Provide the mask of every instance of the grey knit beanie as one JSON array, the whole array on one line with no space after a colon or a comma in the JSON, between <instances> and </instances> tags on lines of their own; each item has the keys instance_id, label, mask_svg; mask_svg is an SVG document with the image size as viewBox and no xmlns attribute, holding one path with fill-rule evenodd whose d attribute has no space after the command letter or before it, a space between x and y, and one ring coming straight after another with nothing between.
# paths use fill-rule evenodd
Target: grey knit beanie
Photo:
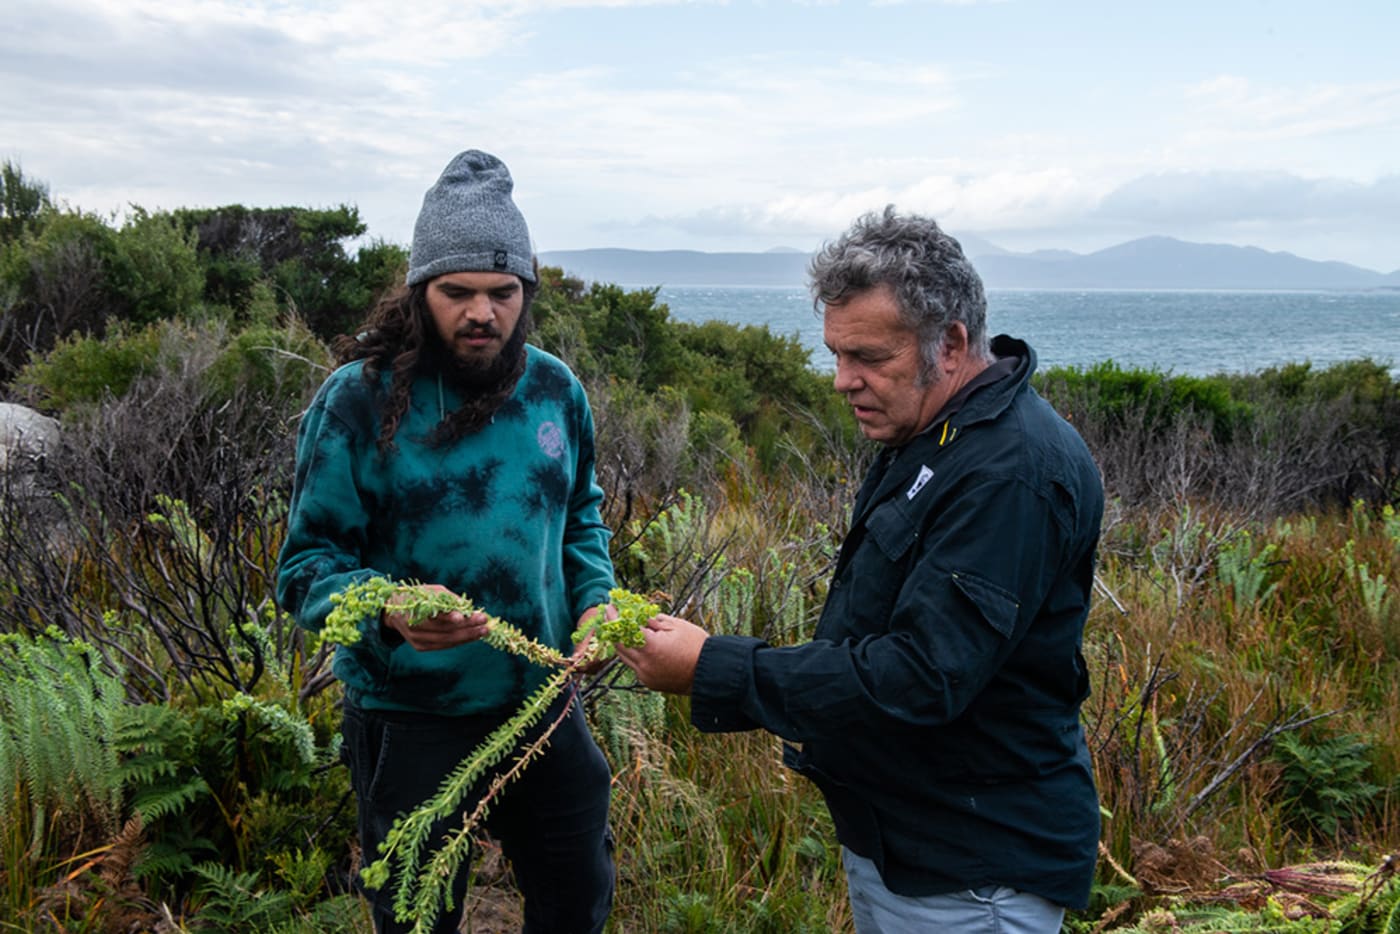
<instances>
[{"instance_id":1,"label":"grey knit beanie","mask_svg":"<svg viewBox=\"0 0 1400 934\"><path fill-rule=\"evenodd\" d=\"M436 183L426 193L416 223L410 254L407 284L411 286L444 274L456 272L509 272L534 283L533 251L526 222L511 198L513 180L507 167L495 156L473 149L458 154L447 166Z\"/></svg>"}]
</instances>

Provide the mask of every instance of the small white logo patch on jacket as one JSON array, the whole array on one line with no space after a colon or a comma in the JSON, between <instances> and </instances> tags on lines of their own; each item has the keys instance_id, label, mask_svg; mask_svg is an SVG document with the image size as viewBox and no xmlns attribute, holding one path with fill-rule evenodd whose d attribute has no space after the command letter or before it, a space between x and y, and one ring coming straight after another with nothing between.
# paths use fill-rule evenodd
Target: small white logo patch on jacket
<instances>
[{"instance_id":1,"label":"small white logo patch on jacket","mask_svg":"<svg viewBox=\"0 0 1400 934\"><path fill-rule=\"evenodd\" d=\"M920 471L914 482L907 492L905 497L909 500L912 500L934 475L933 471L925 465L921 465Z\"/></svg>"}]
</instances>

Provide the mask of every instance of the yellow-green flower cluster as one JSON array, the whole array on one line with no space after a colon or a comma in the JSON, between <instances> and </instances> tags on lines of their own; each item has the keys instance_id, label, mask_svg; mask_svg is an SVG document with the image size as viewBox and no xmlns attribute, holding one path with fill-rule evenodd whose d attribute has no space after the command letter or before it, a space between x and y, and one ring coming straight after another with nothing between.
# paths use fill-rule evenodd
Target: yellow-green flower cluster
<instances>
[{"instance_id":1,"label":"yellow-green flower cluster","mask_svg":"<svg viewBox=\"0 0 1400 934\"><path fill-rule=\"evenodd\" d=\"M642 647L645 643L644 629L647 621L661 612L660 606L643 596L621 588L614 588L609 593L610 600L618 615L612 620L604 618L606 606L599 607L597 623L593 633L599 643L611 649L619 644L628 647ZM584 637L584 633L575 633L575 641L579 641Z\"/></svg>"},{"instance_id":2,"label":"yellow-green flower cluster","mask_svg":"<svg viewBox=\"0 0 1400 934\"><path fill-rule=\"evenodd\" d=\"M340 593L331 595L330 600L333 608L327 617L321 634L324 641L345 645L352 645L361 639L360 624L369 621L377 621L384 607L390 599L403 586L386 578L376 576L353 584Z\"/></svg>"}]
</instances>

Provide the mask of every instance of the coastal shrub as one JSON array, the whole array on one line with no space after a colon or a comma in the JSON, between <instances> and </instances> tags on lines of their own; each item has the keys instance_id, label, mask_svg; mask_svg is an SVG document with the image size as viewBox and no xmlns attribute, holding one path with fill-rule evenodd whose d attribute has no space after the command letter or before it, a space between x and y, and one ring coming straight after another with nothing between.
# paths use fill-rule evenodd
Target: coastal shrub
<instances>
[{"instance_id":1,"label":"coastal shrub","mask_svg":"<svg viewBox=\"0 0 1400 934\"><path fill-rule=\"evenodd\" d=\"M106 399L120 399L132 393L140 381L186 382L194 392L192 403L220 408L239 395L277 401L277 410L294 412L330 369L330 361L324 345L297 319L293 317L288 325L254 324L232 335L221 322L209 321L199 326L180 319L164 319L139 328L117 322L105 337L72 334L47 353L33 358L16 376L12 388L36 407L58 414L94 406Z\"/></svg>"},{"instance_id":2,"label":"coastal shrub","mask_svg":"<svg viewBox=\"0 0 1400 934\"><path fill-rule=\"evenodd\" d=\"M47 185L24 176L21 166L9 158L0 162L0 245L14 240L34 224L43 211L51 206Z\"/></svg>"},{"instance_id":3,"label":"coastal shrub","mask_svg":"<svg viewBox=\"0 0 1400 934\"><path fill-rule=\"evenodd\" d=\"M590 383L588 392L595 422L596 477L605 494L601 513L611 529L619 529L640 512L645 513L655 502L664 501L698 475L707 453L689 447L691 413L682 395L668 388L648 394L629 381L601 380Z\"/></svg>"},{"instance_id":4,"label":"coastal shrub","mask_svg":"<svg viewBox=\"0 0 1400 934\"><path fill-rule=\"evenodd\" d=\"M1291 364L1231 378L1232 390L1261 411L1292 414L1311 436L1302 448L1316 460L1316 448L1326 451L1327 459L1317 466L1326 482L1326 497L1330 505L1343 506L1358 498L1376 502L1400 502L1400 381L1383 365L1366 357L1317 369L1308 363Z\"/></svg>"},{"instance_id":5,"label":"coastal shrub","mask_svg":"<svg viewBox=\"0 0 1400 934\"><path fill-rule=\"evenodd\" d=\"M35 357L15 377L14 388L34 406L59 414L81 406L94 404L105 397L123 397L139 378L155 373L161 365L162 347L178 354L184 352L192 336L186 324L173 321L155 323L139 329L117 325L104 337L88 334L73 334L62 340L49 352Z\"/></svg>"},{"instance_id":6,"label":"coastal shrub","mask_svg":"<svg viewBox=\"0 0 1400 934\"><path fill-rule=\"evenodd\" d=\"M325 209L296 207L250 208L237 204L205 209L182 209L173 213L177 222L194 236L205 273L204 297L211 303L239 310L249 306L257 282L272 283L282 310L294 310L317 336L326 341L352 328L361 321L376 297L401 273L406 255L402 249L375 239L351 258L345 244L367 232L356 208L346 205Z\"/></svg>"},{"instance_id":7,"label":"coastal shrub","mask_svg":"<svg viewBox=\"0 0 1400 934\"><path fill-rule=\"evenodd\" d=\"M1086 369L1052 368L1036 378L1037 389L1079 430L1100 465L1108 492L1130 506L1163 506L1195 500L1208 501L1258 516L1275 516L1310 508L1343 506L1358 496L1382 503L1400 497L1400 382L1371 361L1352 361L1316 371L1305 363L1249 375L1222 375L1205 378L1171 376L1150 370L1123 370L1109 362Z\"/></svg>"},{"instance_id":8,"label":"coastal shrub","mask_svg":"<svg viewBox=\"0 0 1400 934\"><path fill-rule=\"evenodd\" d=\"M581 299L579 313L595 346L606 350L599 360L607 375L632 382L647 390L654 390L664 385L675 385L684 365L680 344L666 306L656 302L657 289L626 290L616 285L594 283Z\"/></svg>"},{"instance_id":9,"label":"coastal shrub","mask_svg":"<svg viewBox=\"0 0 1400 934\"><path fill-rule=\"evenodd\" d=\"M773 334L766 325L735 325L719 321L711 321L700 324L678 323L678 339L696 362L702 361L709 372L702 373L709 398L701 394L702 384L697 380L693 385L691 400L694 407L708 409L720 407L742 425L755 400L767 398L793 406L819 408L833 396L829 378L811 369L810 353L795 337ZM726 385L744 387L746 395L731 402L712 403L709 399L724 400ZM693 376L695 370L687 368L681 376Z\"/></svg>"},{"instance_id":10,"label":"coastal shrub","mask_svg":"<svg viewBox=\"0 0 1400 934\"><path fill-rule=\"evenodd\" d=\"M298 318L293 316L285 327L272 324L253 324L234 335L224 345L209 367L207 378L213 403L220 405L240 395L247 395L267 401L283 412L293 413L334 366L325 344Z\"/></svg>"},{"instance_id":11,"label":"coastal shrub","mask_svg":"<svg viewBox=\"0 0 1400 934\"><path fill-rule=\"evenodd\" d=\"M814 419L852 431L855 427L847 406L831 388L829 377L811 369L809 352L797 339L773 334L766 326L740 326L712 320L698 325L682 323L676 327L687 361L674 377L675 385L684 390L694 411L721 414L735 424L762 469L771 473L791 464L793 450L809 449L817 443L810 426Z\"/></svg>"},{"instance_id":12,"label":"coastal shrub","mask_svg":"<svg viewBox=\"0 0 1400 934\"><path fill-rule=\"evenodd\" d=\"M1151 369L1122 368L1111 360L1085 367L1053 368L1036 377L1038 389L1079 419L1121 427L1138 420L1151 432L1169 432L1183 418L1190 418L1210 433L1217 442L1228 442L1251 415L1249 406L1233 397L1228 386L1221 378L1174 375Z\"/></svg>"},{"instance_id":13,"label":"coastal shrub","mask_svg":"<svg viewBox=\"0 0 1400 934\"><path fill-rule=\"evenodd\" d=\"M21 236L0 248L0 295L4 295L3 316L0 320L0 380L8 380L31 354L43 353L68 334L102 334L116 301L110 278L114 233L97 215L68 211L51 210L43 212Z\"/></svg>"},{"instance_id":14,"label":"coastal shrub","mask_svg":"<svg viewBox=\"0 0 1400 934\"><path fill-rule=\"evenodd\" d=\"M560 267L542 266L537 270L539 287L530 312L535 327L531 335L531 342L563 359L580 378L589 379L600 376L602 371L593 352L592 337L579 307L586 287L582 279L566 275Z\"/></svg>"},{"instance_id":15,"label":"coastal shrub","mask_svg":"<svg viewBox=\"0 0 1400 934\"><path fill-rule=\"evenodd\" d=\"M203 278L193 234L182 228L169 213L149 213L138 207L115 233L109 280L116 303L112 311L116 318L139 326L168 319L197 319L202 300Z\"/></svg>"}]
</instances>

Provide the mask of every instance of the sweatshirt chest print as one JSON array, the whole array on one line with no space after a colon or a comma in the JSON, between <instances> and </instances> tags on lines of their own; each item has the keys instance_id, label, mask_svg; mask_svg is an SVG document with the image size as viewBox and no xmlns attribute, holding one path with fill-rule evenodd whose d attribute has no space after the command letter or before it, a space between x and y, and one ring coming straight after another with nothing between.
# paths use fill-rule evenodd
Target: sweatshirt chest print
<instances>
[{"instance_id":1,"label":"sweatshirt chest print","mask_svg":"<svg viewBox=\"0 0 1400 934\"><path fill-rule=\"evenodd\" d=\"M558 426L553 421L546 421L540 425L537 431L537 442L542 452L552 459L558 459L564 453L564 441L562 433Z\"/></svg>"},{"instance_id":2,"label":"sweatshirt chest print","mask_svg":"<svg viewBox=\"0 0 1400 934\"><path fill-rule=\"evenodd\" d=\"M906 498L911 501L924 487L927 483L934 475L932 469L925 465L921 465L918 475L906 494Z\"/></svg>"}]
</instances>

